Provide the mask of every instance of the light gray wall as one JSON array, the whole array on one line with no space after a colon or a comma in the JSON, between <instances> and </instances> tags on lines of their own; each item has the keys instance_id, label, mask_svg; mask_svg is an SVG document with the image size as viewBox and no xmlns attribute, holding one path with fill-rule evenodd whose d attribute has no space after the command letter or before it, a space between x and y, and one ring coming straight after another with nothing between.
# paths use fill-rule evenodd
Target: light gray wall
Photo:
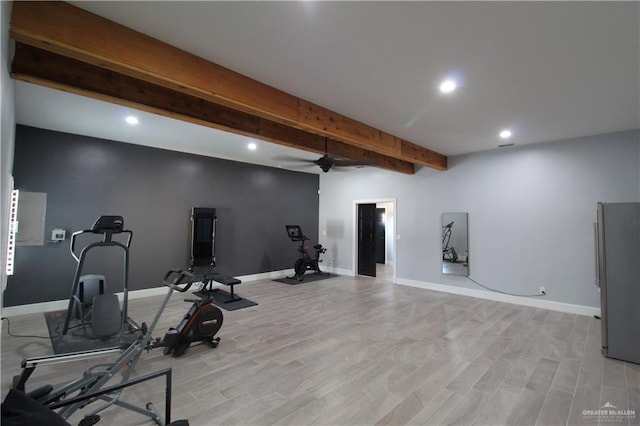
<instances>
[{"instance_id":1,"label":"light gray wall","mask_svg":"<svg viewBox=\"0 0 640 426\"><path fill-rule=\"evenodd\" d=\"M0 61L1 65L0 78L1 82L0 95L0 109L1 113L0 136L0 260L0 281L3 291L6 285L5 265L6 261L9 214L9 208L11 185L11 175L13 156L15 127L14 100L14 83L9 74L11 54L10 42L8 34L12 3L8 1L1 1L0 6ZM0 291L0 306L2 306L2 295Z\"/></svg>"},{"instance_id":2,"label":"light gray wall","mask_svg":"<svg viewBox=\"0 0 640 426\"><path fill-rule=\"evenodd\" d=\"M450 277L441 275L441 212L468 212L470 269L471 277L487 286L514 293L537 293L540 286L546 286L548 300L594 307L600 306L594 283L594 251L593 224L597 202L640 201L640 131L631 131L506 149L449 158L449 171L441 172L425 168L410 176L373 169L362 169L347 173L320 175L320 231L326 231L327 255L336 268L352 270L353 225L354 221L353 201L360 199L397 198L397 248L396 273L398 278L479 289L463 277Z\"/></svg>"}]
</instances>

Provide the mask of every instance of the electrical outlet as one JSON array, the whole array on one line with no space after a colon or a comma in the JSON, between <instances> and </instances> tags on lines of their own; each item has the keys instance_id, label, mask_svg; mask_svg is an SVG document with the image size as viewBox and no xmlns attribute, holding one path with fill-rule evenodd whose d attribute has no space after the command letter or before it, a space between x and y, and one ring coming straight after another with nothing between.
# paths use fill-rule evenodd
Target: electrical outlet
<instances>
[{"instance_id":1,"label":"electrical outlet","mask_svg":"<svg viewBox=\"0 0 640 426\"><path fill-rule=\"evenodd\" d=\"M546 295L546 288L543 286L541 286L539 290L539 293L542 295Z\"/></svg>"}]
</instances>

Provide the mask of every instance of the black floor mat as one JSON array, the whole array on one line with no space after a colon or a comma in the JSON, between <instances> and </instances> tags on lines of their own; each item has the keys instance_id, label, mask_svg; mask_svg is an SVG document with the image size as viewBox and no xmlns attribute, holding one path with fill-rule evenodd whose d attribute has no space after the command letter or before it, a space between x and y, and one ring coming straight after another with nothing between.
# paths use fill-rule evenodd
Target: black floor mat
<instances>
[{"instance_id":1,"label":"black floor mat","mask_svg":"<svg viewBox=\"0 0 640 426\"><path fill-rule=\"evenodd\" d=\"M193 293L200 297L212 297L215 305L226 310L231 311L249 307L258 305L258 303L252 301L241 297L235 294L235 299L231 301L231 296L229 292L219 289L215 289L211 290L206 290L195 292Z\"/></svg>"},{"instance_id":2,"label":"black floor mat","mask_svg":"<svg viewBox=\"0 0 640 426\"><path fill-rule=\"evenodd\" d=\"M80 351L120 347L121 344L120 339L121 333L108 338L102 339L99 338L95 339L87 338L83 333L80 321L76 320L71 320L67 335L61 335L67 310L60 311L46 312L44 314L51 340L54 353L55 355ZM128 331L128 325L124 327L123 331Z\"/></svg>"},{"instance_id":3,"label":"black floor mat","mask_svg":"<svg viewBox=\"0 0 640 426\"><path fill-rule=\"evenodd\" d=\"M315 273L311 274L306 274L301 277L301 279L293 277L289 277L278 279L272 280L274 281L290 285L295 285L307 283L336 277L339 275L328 273L323 272L319 274Z\"/></svg>"}]
</instances>

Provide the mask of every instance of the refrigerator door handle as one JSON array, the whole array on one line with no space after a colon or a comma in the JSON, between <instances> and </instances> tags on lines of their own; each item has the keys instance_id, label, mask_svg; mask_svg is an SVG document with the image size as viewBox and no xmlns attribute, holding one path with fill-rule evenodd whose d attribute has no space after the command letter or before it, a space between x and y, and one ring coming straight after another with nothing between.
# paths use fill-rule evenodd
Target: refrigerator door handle
<instances>
[{"instance_id":1,"label":"refrigerator door handle","mask_svg":"<svg viewBox=\"0 0 640 426\"><path fill-rule=\"evenodd\" d=\"M595 284L600 290L600 264L599 253L600 249L599 244L598 225L597 222L593 224L595 243L594 248L595 246L595 251L594 255L595 259Z\"/></svg>"},{"instance_id":2,"label":"refrigerator door handle","mask_svg":"<svg viewBox=\"0 0 640 426\"><path fill-rule=\"evenodd\" d=\"M606 265L605 261L606 257L605 253L606 247L604 243L605 230L604 227L604 207L603 203L598 203L596 229L597 253L596 261L597 275L597 283L600 291L601 311L601 331L602 351L603 355L608 356L608 331L607 292Z\"/></svg>"}]
</instances>

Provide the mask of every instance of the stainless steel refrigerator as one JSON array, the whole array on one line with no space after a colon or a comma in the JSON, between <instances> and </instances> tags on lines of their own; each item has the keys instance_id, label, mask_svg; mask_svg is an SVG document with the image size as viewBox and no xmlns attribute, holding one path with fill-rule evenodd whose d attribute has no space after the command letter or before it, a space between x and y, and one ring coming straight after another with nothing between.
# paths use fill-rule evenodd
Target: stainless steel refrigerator
<instances>
[{"instance_id":1,"label":"stainless steel refrigerator","mask_svg":"<svg viewBox=\"0 0 640 426\"><path fill-rule=\"evenodd\" d=\"M597 266L596 274L601 296L602 353L608 357L640 364L640 203L598 203L596 232Z\"/></svg>"}]
</instances>

